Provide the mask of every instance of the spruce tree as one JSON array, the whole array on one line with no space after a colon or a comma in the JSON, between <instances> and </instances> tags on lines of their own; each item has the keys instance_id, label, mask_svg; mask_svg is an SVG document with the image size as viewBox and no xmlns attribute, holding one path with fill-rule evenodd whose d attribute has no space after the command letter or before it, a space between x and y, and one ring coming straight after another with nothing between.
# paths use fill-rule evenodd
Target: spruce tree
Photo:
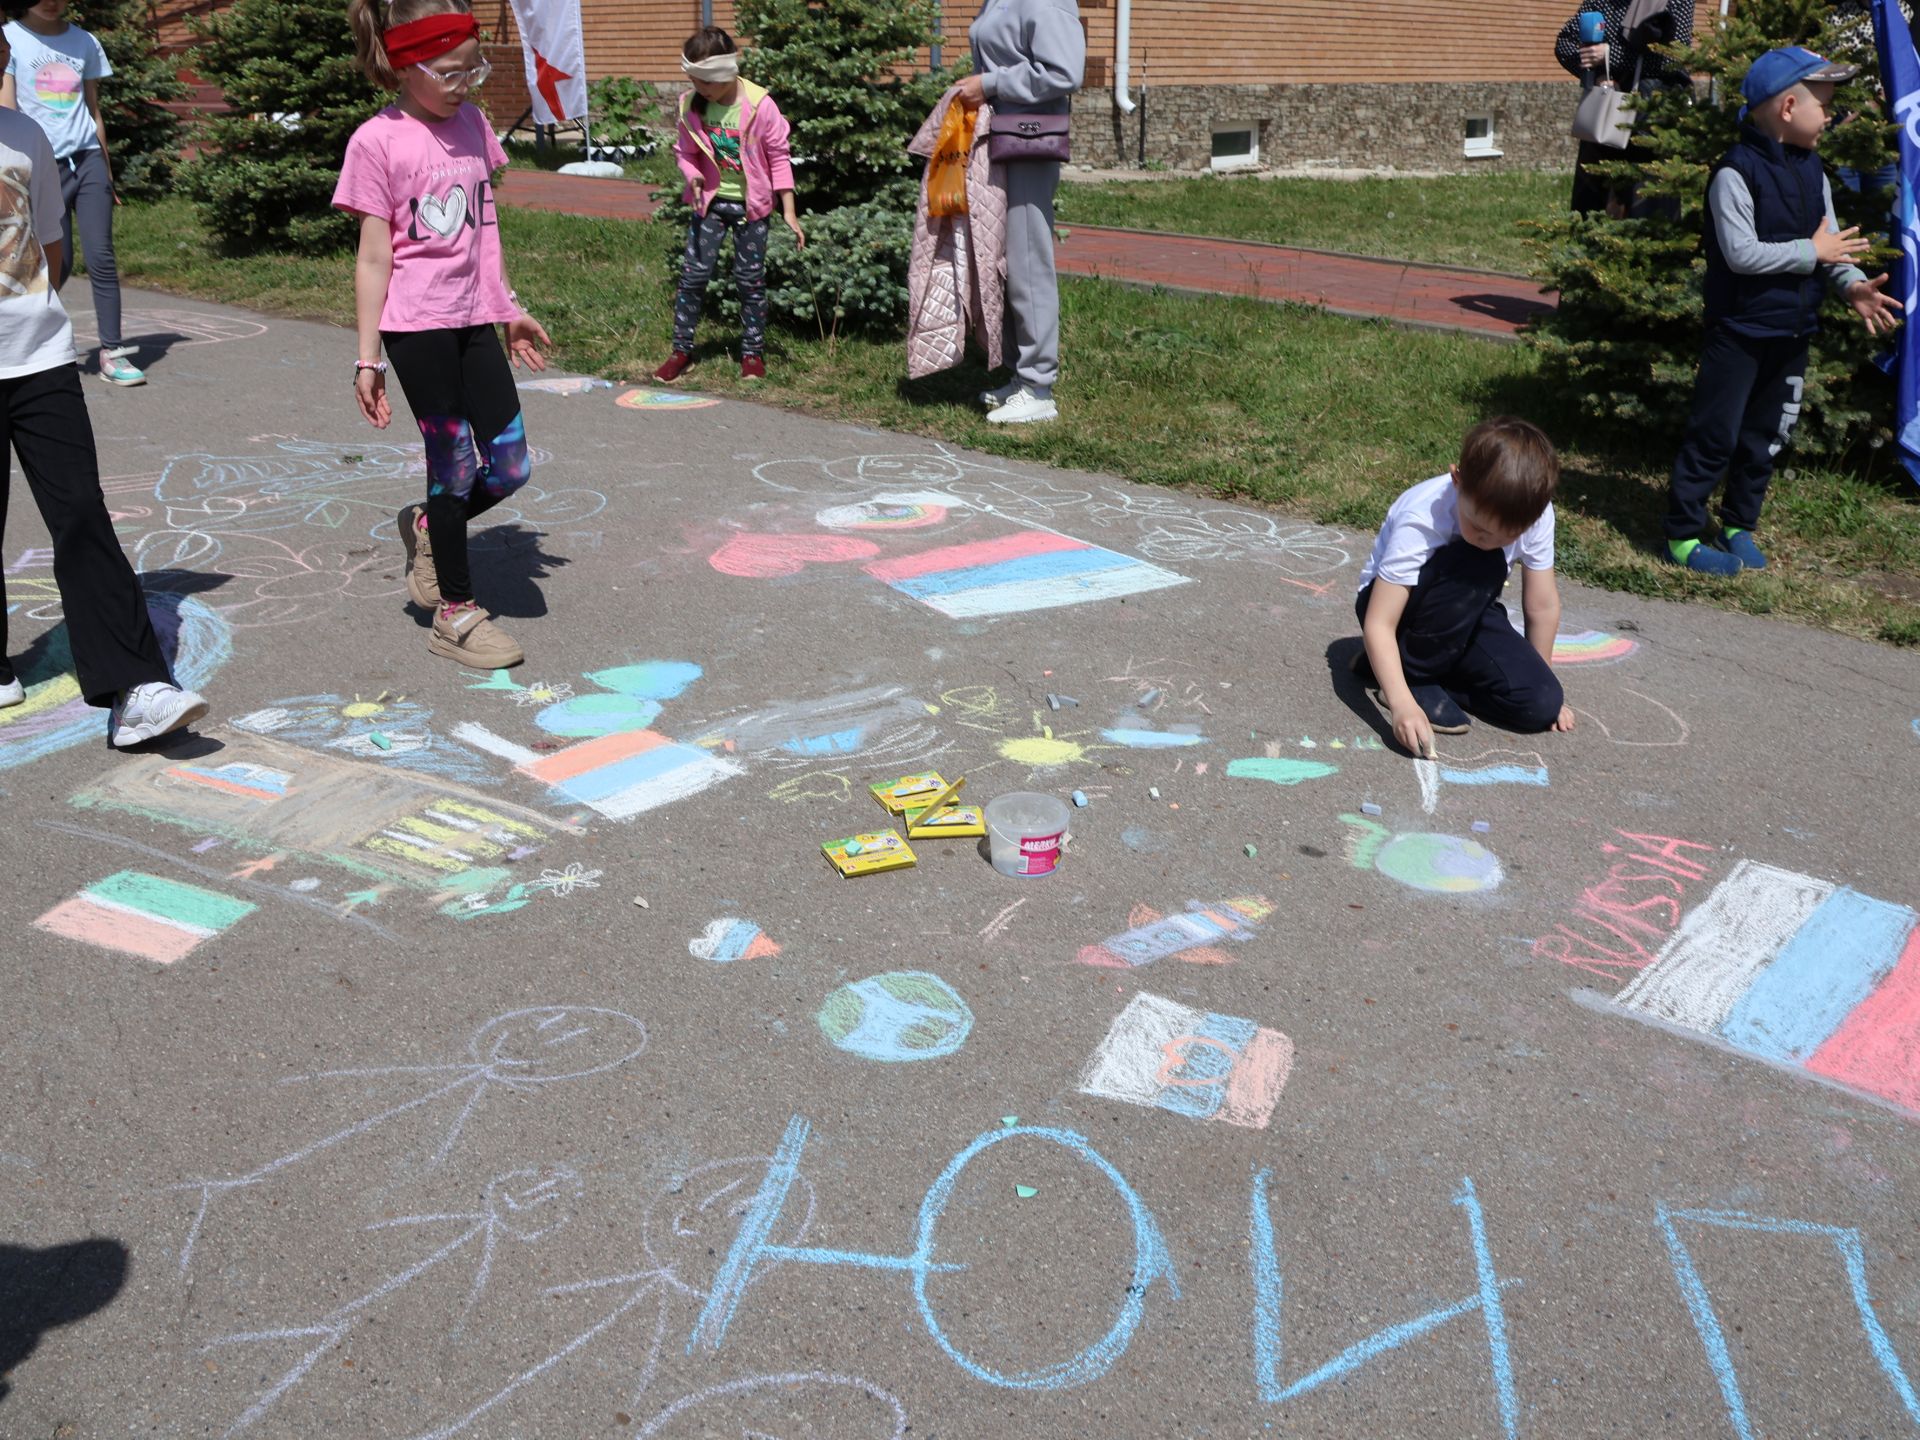
<instances>
[{"instance_id":1,"label":"spruce tree","mask_svg":"<svg viewBox=\"0 0 1920 1440\"><path fill-rule=\"evenodd\" d=\"M770 89L792 125L799 197L804 208L816 213L868 201L919 165L904 149L948 83L944 74L908 73L916 53L939 39L939 15L932 0L741 0L736 11L744 49L743 74Z\"/></svg>"},{"instance_id":2,"label":"spruce tree","mask_svg":"<svg viewBox=\"0 0 1920 1440\"><path fill-rule=\"evenodd\" d=\"M315 252L338 248L352 241L352 224L330 204L349 136L386 101L359 70L343 5L334 0L239 0L230 10L194 26L202 41L191 54L192 69L222 90L233 112L210 119L199 132L203 152L184 168L181 182L219 243L229 250L276 249Z\"/></svg>"},{"instance_id":3,"label":"spruce tree","mask_svg":"<svg viewBox=\"0 0 1920 1440\"><path fill-rule=\"evenodd\" d=\"M1859 11L1838 13L1826 0L1741 0L1728 18L1714 18L1690 49L1659 47L1704 81L1698 91L1682 85L1639 100L1635 148L1651 156L1645 165L1616 161L1602 172L1622 187L1638 181L1640 197L1672 207L1637 219L1568 215L1538 226L1539 279L1560 292L1559 308L1536 325L1529 339L1570 405L1614 435L1660 448L1672 445L1686 418L1703 331L1701 288L1706 191L1711 169L1739 135L1740 83L1753 60L1775 46L1803 45L1834 60L1861 66L1861 75L1839 88L1831 111L1843 119L1823 137L1820 152L1830 171L1844 165L1869 175L1893 160L1893 134L1880 92L1871 21ZM1792 444L1800 454L1860 462L1891 433L1891 390L1871 360L1887 343L1867 337L1856 317L1838 301L1829 301L1808 368L1804 412ZM1858 225L1885 245L1894 193L1856 193L1835 178L1832 185L1841 226ZM1895 254L1883 247L1865 265L1872 274Z\"/></svg>"},{"instance_id":4,"label":"spruce tree","mask_svg":"<svg viewBox=\"0 0 1920 1440\"><path fill-rule=\"evenodd\" d=\"M179 161L182 127L177 116L162 104L185 97L188 88L178 80L178 64L158 54L149 6L145 0L78 0L70 12L73 21L97 36L115 73L101 85L101 102L118 191L127 198L149 197L165 192Z\"/></svg>"}]
</instances>

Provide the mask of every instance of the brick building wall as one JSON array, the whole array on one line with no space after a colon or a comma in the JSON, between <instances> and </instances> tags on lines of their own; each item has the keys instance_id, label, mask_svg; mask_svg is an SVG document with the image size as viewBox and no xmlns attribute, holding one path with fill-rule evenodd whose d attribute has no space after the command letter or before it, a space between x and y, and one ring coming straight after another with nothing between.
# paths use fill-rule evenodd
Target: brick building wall
<instances>
[{"instance_id":1,"label":"brick building wall","mask_svg":"<svg viewBox=\"0 0 1920 1440\"><path fill-rule=\"evenodd\" d=\"M1145 158L1178 170L1206 167L1216 125L1255 125L1262 163L1430 169L1570 165L1573 83L1552 59L1553 38L1580 0L1454 0L1443 6L1424 0L1133 0L1130 95L1149 86ZM701 22L701 0L581 0L590 76L623 75L678 87L680 44ZM1103 165L1138 159L1140 124L1114 107L1116 0L1079 0L1090 51L1085 90L1075 103L1077 159ZM483 101L503 128L526 111L527 96L518 37L508 0L475 0L496 72ZM965 55L966 31L981 0L943 0L948 60ZM1490 116L1499 157L1468 160L1463 140L1469 116ZM172 0L159 8L163 37L179 32L178 13L220 0ZM713 0L714 22L734 29L734 0ZM1699 0L1703 24L1718 9L1712 0Z\"/></svg>"}]
</instances>

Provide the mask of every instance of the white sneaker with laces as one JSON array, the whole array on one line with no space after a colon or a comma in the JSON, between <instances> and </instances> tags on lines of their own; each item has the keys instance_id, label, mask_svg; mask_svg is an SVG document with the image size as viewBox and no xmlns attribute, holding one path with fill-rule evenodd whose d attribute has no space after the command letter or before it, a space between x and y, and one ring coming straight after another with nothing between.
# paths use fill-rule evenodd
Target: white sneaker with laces
<instances>
[{"instance_id":1,"label":"white sneaker with laces","mask_svg":"<svg viewBox=\"0 0 1920 1440\"><path fill-rule=\"evenodd\" d=\"M121 695L112 708L110 716L110 740L116 748L127 748L163 736L203 718L209 711L208 702L198 694L167 683L151 682L133 687Z\"/></svg>"},{"instance_id":2,"label":"white sneaker with laces","mask_svg":"<svg viewBox=\"0 0 1920 1440\"><path fill-rule=\"evenodd\" d=\"M1016 377L1001 386L980 392L978 398L980 403L990 410L996 409L1003 405L1022 389L1022 382Z\"/></svg>"},{"instance_id":3,"label":"white sneaker with laces","mask_svg":"<svg viewBox=\"0 0 1920 1440\"><path fill-rule=\"evenodd\" d=\"M0 686L0 709L8 708L23 703L25 696L25 688L17 677Z\"/></svg>"},{"instance_id":4,"label":"white sneaker with laces","mask_svg":"<svg viewBox=\"0 0 1920 1440\"><path fill-rule=\"evenodd\" d=\"M998 425L1032 423L1057 419L1057 406L1051 397L1042 398L1023 385L986 417L988 423Z\"/></svg>"}]
</instances>

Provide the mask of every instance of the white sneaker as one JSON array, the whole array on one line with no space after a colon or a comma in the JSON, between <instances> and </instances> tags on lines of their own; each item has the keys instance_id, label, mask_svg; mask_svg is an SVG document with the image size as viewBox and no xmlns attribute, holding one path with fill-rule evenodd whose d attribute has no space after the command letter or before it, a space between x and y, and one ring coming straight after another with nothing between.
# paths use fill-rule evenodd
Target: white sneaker
<instances>
[{"instance_id":1,"label":"white sneaker","mask_svg":"<svg viewBox=\"0 0 1920 1440\"><path fill-rule=\"evenodd\" d=\"M208 702L197 693L166 683L150 682L124 691L112 708L110 716L110 740L115 747L126 748L160 737L199 720L209 712Z\"/></svg>"},{"instance_id":2,"label":"white sneaker","mask_svg":"<svg viewBox=\"0 0 1920 1440\"><path fill-rule=\"evenodd\" d=\"M99 372L104 382L121 387L130 387L142 385L147 382L144 372L124 358L117 358L109 352L103 352Z\"/></svg>"},{"instance_id":3,"label":"white sneaker","mask_svg":"<svg viewBox=\"0 0 1920 1440\"><path fill-rule=\"evenodd\" d=\"M23 703L25 696L25 689L21 681L16 677L0 687L0 709L8 708Z\"/></svg>"},{"instance_id":4,"label":"white sneaker","mask_svg":"<svg viewBox=\"0 0 1920 1440\"><path fill-rule=\"evenodd\" d=\"M980 392L977 400L989 410L998 409L1022 389L1022 382L1016 377L1001 386Z\"/></svg>"},{"instance_id":5,"label":"white sneaker","mask_svg":"<svg viewBox=\"0 0 1920 1440\"><path fill-rule=\"evenodd\" d=\"M986 416L988 424L1020 424L1054 420L1059 413L1052 398L1041 398L1023 384L1003 403Z\"/></svg>"}]
</instances>

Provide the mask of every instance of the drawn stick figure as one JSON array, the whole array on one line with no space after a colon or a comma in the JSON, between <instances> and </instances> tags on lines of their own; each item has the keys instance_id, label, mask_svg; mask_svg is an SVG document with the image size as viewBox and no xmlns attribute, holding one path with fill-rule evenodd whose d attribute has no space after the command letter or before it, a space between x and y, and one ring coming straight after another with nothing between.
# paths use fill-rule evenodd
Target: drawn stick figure
<instances>
[{"instance_id":1,"label":"drawn stick figure","mask_svg":"<svg viewBox=\"0 0 1920 1440\"><path fill-rule=\"evenodd\" d=\"M371 1308L477 1242L480 1251L473 1282L452 1333L457 1333L490 1279L496 1247L503 1234L526 1244L534 1243L564 1226L572 1217L572 1205L584 1196L584 1183L572 1167L558 1165L540 1169L524 1168L502 1174L489 1182L480 1211L402 1217L369 1225L367 1230L454 1222L464 1227L458 1235L418 1262L386 1278L372 1290L308 1324L228 1335L203 1346L203 1352L226 1346L297 1339L319 1341L225 1431L227 1437L249 1428L305 1377L322 1355L340 1344Z\"/></svg>"},{"instance_id":2,"label":"drawn stick figure","mask_svg":"<svg viewBox=\"0 0 1920 1440\"><path fill-rule=\"evenodd\" d=\"M409 1074L451 1078L423 1094L386 1109L233 1178L188 1180L167 1188L200 1191L200 1202L180 1252L179 1269L186 1274L215 1196L229 1191L258 1185L328 1149L372 1131L396 1117L464 1089L467 1098L422 1169L432 1171L445 1161L481 1100L496 1087L520 1091L604 1073L631 1062L644 1052L648 1041L644 1025L634 1017L604 1007L564 1006L532 1007L497 1015L478 1028L468 1044L470 1059L451 1063L340 1069L283 1079L281 1085L325 1079Z\"/></svg>"}]
</instances>

